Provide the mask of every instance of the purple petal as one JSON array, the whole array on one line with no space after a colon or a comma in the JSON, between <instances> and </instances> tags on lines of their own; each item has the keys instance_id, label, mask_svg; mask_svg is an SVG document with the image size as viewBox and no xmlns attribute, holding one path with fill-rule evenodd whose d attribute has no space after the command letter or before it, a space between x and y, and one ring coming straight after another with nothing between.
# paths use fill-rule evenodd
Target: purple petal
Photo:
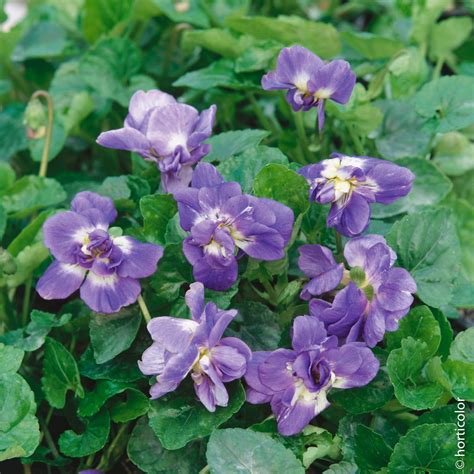
<instances>
[{"instance_id":1,"label":"purple petal","mask_svg":"<svg viewBox=\"0 0 474 474\"><path fill-rule=\"evenodd\" d=\"M84 283L81 287L80 292L81 299L94 311L101 313L114 313L118 311L123 307L136 302L141 290L139 282L132 278L122 278L115 274L108 276L100 276L90 271Z\"/></svg>"},{"instance_id":2,"label":"purple petal","mask_svg":"<svg viewBox=\"0 0 474 474\"><path fill-rule=\"evenodd\" d=\"M272 352L262 351L253 352L251 360L249 361L245 375L245 380L248 386L247 393L247 402L254 404L266 403L270 401L274 391L270 388L262 384L259 375L259 367L269 356Z\"/></svg>"},{"instance_id":3,"label":"purple petal","mask_svg":"<svg viewBox=\"0 0 474 474\"><path fill-rule=\"evenodd\" d=\"M227 406L228 402L228 393L222 381L216 371L209 358L205 356L200 360L199 364L203 371L208 377L202 375L195 377L193 377L195 390L199 399L210 412L214 412L217 406Z\"/></svg>"},{"instance_id":4,"label":"purple petal","mask_svg":"<svg viewBox=\"0 0 474 474\"><path fill-rule=\"evenodd\" d=\"M149 157L152 145L148 138L139 131L129 127L105 132L100 134L96 141L100 145L109 148L135 152L145 157Z\"/></svg>"},{"instance_id":5,"label":"purple petal","mask_svg":"<svg viewBox=\"0 0 474 474\"><path fill-rule=\"evenodd\" d=\"M78 265L75 265L54 261L47 269L38 282L36 288L37 291L42 298L47 300L56 299L64 299L68 297L73 293L78 290L82 283L86 274L86 270Z\"/></svg>"},{"instance_id":6,"label":"purple petal","mask_svg":"<svg viewBox=\"0 0 474 474\"><path fill-rule=\"evenodd\" d=\"M369 347L374 347L377 343L383 339L386 330L385 321L386 316L388 312L385 311L376 304L371 304L368 313L366 317L365 323L363 331L363 338Z\"/></svg>"},{"instance_id":7,"label":"purple petal","mask_svg":"<svg viewBox=\"0 0 474 474\"><path fill-rule=\"evenodd\" d=\"M245 374L247 366L247 358L236 349L233 347L222 345L218 345L211 350L210 356L213 363L222 375L221 376L223 382L229 382L240 378Z\"/></svg>"},{"instance_id":8,"label":"purple petal","mask_svg":"<svg viewBox=\"0 0 474 474\"><path fill-rule=\"evenodd\" d=\"M77 213L88 217L94 225L106 228L117 218L117 213L112 199L108 197L105 197L93 192L85 191L77 194L71 202L71 210Z\"/></svg>"},{"instance_id":9,"label":"purple petal","mask_svg":"<svg viewBox=\"0 0 474 474\"><path fill-rule=\"evenodd\" d=\"M161 172L161 181L164 192L173 194L179 191L188 187L191 182L193 171L191 166L186 165L181 167L178 171Z\"/></svg>"},{"instance_id":10,"label":"purple petal","mask_svg":"<svg viewBox=\"0 0 474 474\"><path fill-rule=\"evenodd\" d=\"M189 346L198 327L198 323L192 320L173 317L162 316L160 317L152 318L150 322L148 323L147 328L153 340L160 343L168 351L174 353L184 352Z\"/></svg>"},{"instance_id":11,"label":"purple petal","mask_svg":"<svg viewBox=\"0 0 474 474\"><path fill-rule=\"evenodd\" d=\"M161 246L148 243L142 243L129 236L114 237L113 243L121 249L123 256L123 260L117 271L119 276L123 277L142 278L150 276L156 272L157 265L163 254L163 249Z\"/></svg>"},{"instance_id":12,"label":"purple petal","mask_svg":"<svg viewBox=\"0 0 474 474\"><path fill-rule=\"evenodd\" d=\"M173 198L177 201L181 227L186 231L189 231L194 223L199 219L202 211L199 203L198 196L199 191L196 189L189 188L187 189L181 189L173 193Z\"/></svg>"},{"instance_id":13,"label":"purple petal","mask_svg":"<svg viewBox=\"0 0 474 474\"><path fill-rule=\"evenodd\" d=\"M157 375L162 373L164 369L165 365L165 349L162 343L153 342L153 344L143 352L142 359L138 361L139 368L144 375Z\"/></svg>"},{"instance_id":14,"label":"purple petal","mask_svg":"<svg viewBox=\"0 0 474 474\"><path fill-rule=\"evenodd\" d=\"M286 389L289 385L293 383L293 379L291 373L288 369L288 363L292 363L296 359L296 354L294 351L286 349L278 349L271 353L259 366L258 374L261 383L273 391L278 392Z\"/></svg>"},{"instance_id":15,"label":"purple petal","mask_svg":"<svg viewBox=\"0 0 474 474\"><path fill-rule=\"evenodd\" d=\"M147 115L152 109L156 108L160 109L168 105L176 103L176 101L173 96L158 90L151 90L146 92L141 89L133 94L130 100L129 107L129 113L125 121L125 126L128 127L134 128L144 133L146 132L146 120Z\"/></svg>"},{"instance_id":16,"label":"purple petal","mask_svg":"<svg viewBox=\"0 0 474 474\"><path fill-rule=\"evenodd\" d=\"M390 253L390 265L392 265L396 258L396 255L386 244L385 238L380 235L370 234L365 236L354 238L347 241L344 248L344 256L348 263L352 267L358 267L365 268L367 262L370 258L370 249L380 243L386 246Z\"/></svg>"},{"instance_id":17,"label":"purple petal","mask_svg":"<svg viewBox=\"0 0 474 474\"><path fill-rule=\"evenodd\" d=\"M283 48L280 53L278 58L276 70L268 73L262 77L262 86L264 90L285 89L296 87L300 89L306 90L308 82L311 78L324 63L320 58L306 48L299 46L294 46L287 48Z\"/></svg>"},{"instance_id":18,"label":"purple petal","mask_svg":"<svg viewBox=\"0 0 474 474\"><path fill-rule=\"evenodd\" d=\"M203 314L205 306L204 295L204 287L202 283L197 282L190 284L190 289L186 292L185 297L186 304L191 311L191 315L193 320L199 322Z\"/></svg>"},{"instance_id":19,"label":"purple petal","mask_svg":"<svg viewBox=\"0 0 474 474\"><path fill-rule=\"evenodd\" d=\"M336 203L332 205L327 220L327 225L330 227L335 227L338 232L348 237L354 237L362 233L368 227L370 216L370 207L366 199L354 192L343 205Z\"/></svg>"},{"instance_id":20,"label":"purple petal","mask_svg":"<svg viewBox=\"0 0 474 474\"><path fill-rule=\"evenodd\" d=\"M203 283L205 287L217 291L224 291L230 288L234 284L237 279L238 271L238 267L236 259L232 258L229 264L224 266L216 264L218 263L205 257L200 259L193 264L193 275L196 281ZM186 257L188 257L185 247L184 249Z\"/></svg>"},{"instance_id":21,"label":"purple petal","mask_svg":"<svg viewBox=\"0 0 474 474\"><path fill-rule=\"evenodd\" d=\"M198 147L202 142L211 136L213 127L215 122L216 109L216 105L211 105L210 108L203 111L199 114L199 118L195 125L194 129L188 140L188 146L190 149L194 149ZM210 147L206 147L206 154L210 151ZM203 156L205 155L201 155L200 158Z\"/></svg>"},{"instance_id":22,"label":"purple petal","mask_svg":"<svg viewBox=\"0 0 474 474\"><path fill-rule=\"evenodd\" d=\"M293 321L292 336L292 345L295 350L299 352L301 351L308 350L314 346L318 346L325 340L327 335L323 323L312 316L299 316Z\"/></svg>"},{"instance_id":23,"label":"purple petal","mask_svg":"<svg viewBox=\"0 0 474 474\"><path fill-rule=\"evenodd\" d=\"M299 247L298 251L300 255L298 261L298 265L300 269L307 277L314 278L334 268L337 264L331 251L329 248L319 245L307 244Z\"/></svg>"},{"instance_id":24,"label":"purple petal","mask_svg":"<svg viewBox=\"0 0 474 474\"><path fill-rule=\"evenodd\" d=\"M72 264L76 263L77 257L77 252L85 242L88 234L94 230L94 227L86 217L71 211L60 212L47 219L43 227L44 241L45 245L51 252L54 257L63 262Z\"/></svg>"},{"instance_id":25,"label":"purple petal","mask_svg":"<svg viewBox=\"0 0 474 474\"><path fill-rule=\"evenodd\" d=\"M196 188L207 187L213 187L224 183L224 179L214 166L208 163L199 163L196 167L193 174L192 183L192 187Z\"/></svg>"}]
</instances>

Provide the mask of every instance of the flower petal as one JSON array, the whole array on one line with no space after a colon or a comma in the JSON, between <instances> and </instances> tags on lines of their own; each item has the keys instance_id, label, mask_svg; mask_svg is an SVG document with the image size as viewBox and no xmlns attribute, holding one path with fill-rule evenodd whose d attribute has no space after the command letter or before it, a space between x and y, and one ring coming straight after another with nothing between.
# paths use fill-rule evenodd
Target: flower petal
<instances>
[{"instance_id":1,"label":"flower petal","mask_svg":"<svg viewBox=\"0 0 474 474\"><path fill-rule=\"evenodd\" d=\"M78 265L63 263L56 261L54 261L47 269L38 282L36 288L37 291L42 298L47 300L56 299L64 299L68 297L73 293L78 290L82 283L86 274L86 270Z\"/></svg>"}]
</instances>

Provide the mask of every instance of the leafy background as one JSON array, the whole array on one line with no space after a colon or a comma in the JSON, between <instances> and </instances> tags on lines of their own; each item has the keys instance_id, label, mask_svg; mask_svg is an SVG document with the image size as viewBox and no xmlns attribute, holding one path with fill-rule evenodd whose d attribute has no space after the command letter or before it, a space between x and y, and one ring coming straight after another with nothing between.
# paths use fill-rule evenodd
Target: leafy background
<instances>
[{"instance_id":1,"label":"leafy background","mask_svg":"<svg viewBox=\"0 0 474 474\"><path fill-rule=\"evenodd\" d=\"M456 472L455 397L474 401L474 331L471 318L474 305L474 83L473 3L469 0L297 0L68 0L31 0L24 20L0 33L0 441L1 472L77 472L79 468L96 467L111 472L243 473L361 473ZM227 179L239 181L246 191L287 203L297 215L297 229L286 259L276 262L242 261L239 282L225 293L207 293L221 308L236 307L240 314L228 332L243 338L255 351L287 345L290 319L308 310L297 297L303 282L295 264L296 247L303 242L318 243L334 248L333 234L325 228L325 207L309 206L305 181L294 172L301 165L327 157L332 150L381 157L409 168L417 175L412 194L394 204L375 208L369 231L383 234L398 254L398 264L410 270L418 285L416 306L376 351L382 367L376 379L366 387L331 393L332 406L299 436L279 437L268 407L247 405L241 383L232 384L230 405L211 414L195 402L190 385L154 403L146 397L148 383L135 364L149 341L138 309L135 305L110 318L91 313L77 298L46 303L34 291L34 284L51 260L40 235L42 223L81 190L93 190L113 198L121 216L118 224L129 234L166 246L157 273L145 283L145 298L153 315L187 316L183 295L193 276L181 250L182 237L172 197L158 193L158 171L135 155L101 148L94 143L99 132L121 126L131 94L138 89L162 88L199 109L218 104L218 117L209 157ZM359 81L348 105L327 104L327 123L322 137L315 133L315 112L293 116L281 93L265 93L260 86L261 75L272 67L281 47L300 43L325 59L341 57L351 62ZM45 137L46 107L30 96L39 89L47 90L54 101L54 124L48 178L37 176ZM474 468L474 415L467 413L465 473Z\"/></svg>"}]
</instances>

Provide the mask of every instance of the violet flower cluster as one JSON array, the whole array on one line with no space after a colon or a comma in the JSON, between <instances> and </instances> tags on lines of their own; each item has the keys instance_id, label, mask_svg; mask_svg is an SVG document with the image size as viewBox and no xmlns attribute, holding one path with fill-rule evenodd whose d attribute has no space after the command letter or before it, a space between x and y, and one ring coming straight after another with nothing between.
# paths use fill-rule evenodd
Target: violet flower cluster
<instances>
[{"instance_id":1,"label":"violet flower cluster","mask_svg":"<svg viewBox=\"0 0 474 474\"><path fill-rule=\"evenodd\" d=\"M307 179L310 186L310 200L323 204L332 203L327 219L327 225L334 228L342 234L348 237L354 237L365 231L368 226L371 212L370 204L375 202L385 204L389 204L406 195L411 191L414 175L410 170L387 161L369 157L354 157L333 153L330 158L317 163L303 167L298 172Z\"/></svg>"},{"instance_id":2,"label":"violet flower cluster","mask_svg":"<svg viewBox=\"0 0 474 474\"><path fill-rule=\"evenodd\" d=\"M214 105L200 113L192 106L178 102L169 94L156 90L151 90L147 92L138 91L132 96L129 106L129 112L124 122L124 128L108 131L100 134L96 142L105 147L131 151L137 153L147 160L155 162L160 170L162 185L165 192L172 192L183 187L187 187L191 180L192 166L210 152L210 145L202 143L211 135L215 119L216 106Z\"/></svg>"},{"instance_id":3,"label":"violet flower cluster","mask_svg":"<svg viewBox=\"0 0 474 474\"><path fill-rule=\"evenodd\" d=\"M314 296L325 294L335 289L342 283L347 285L337 293L331 303L322 299L311 299L310 304L310 313L324 324L328 333L348 342L365 341L368 346L372 347L382 340L386 331L395 331L398 327L399 320L407 314L413 301L412 294L416 292L416 282L407 270L393 266L397 256L380 235L368 235L349 240L344 247L344 256L351 270L346 270L342 263L338 264L328 248L318 245L304 245L300 247L299 267L310 279L301 292L301 298L307 300Z\"/></svg>"},{"instance_id":4,"label":"violet flower cluster","mask_svg":"<svg viewBox=\"0 0 474 474\"><path fill-rule=\"evenodd\" d=\"M302 110L306 111L313 107L318 107L318 127L320 131L323 129L325 117L324 112L325 100L329 99L341 104L347 103L351 95L357 78L345 60L336 60L326 63L316 55L302 46L293 46L288 48L283 48L278 57L276 70L268 73L262 77L262 87L266 90L287 90L286 100L290 104L294 111Z\"/></svg>"},{"instance_id":5,"label":"violet flower cluster","mask_svg":"<svg viewBox=\"0 0 474 474\"><path fill-rule=\"evenodd\" d=\"M129 236L115 236L110 233L109 225L118 217L112 199L90 192L79 192L71 202L71 210L58 213L48 219L43 226L44 240L45 244L55 259L39 280L36 289L43 299L65 299L80 288L80 297L92 310L102 313L113 313L136 301L141 291L139 279L152 275L156 270L157 264L163 254L162 247L148 243L142 243Z\"/></svg>"},{"instance_id":6,"label":"violet flower cluster","mask_svg":"<svg viewBox=\"0 0 474 474\"><path fill-rule=\"evenodd\" d=\"M183 241L183 250L186 257L193 267L194 278L213 290L227 290L237 279L238 267L236 259L245 254L260 260L275 260L283 258L285 254L285 248L291 237L294 218L293 211L285 205L270 199L258 198L242 193L240 185L235 182L225 182L214 166L201 162L194 171L191 188L177 191L174 195L177 202L181 227L191 234Z\"/></svg>"},{"instance_id":7,"label":"violet flower cluster","mask_svg":"<svg viewBox=\"0 0 474 474\"><path fill-rule=\"evenodd\" d=\"M190 374L193 381L197 397L209 411L214 412L217 406L227 407L229 396L224 384L240 378L245 374L251 355L249 347L237 337L221 337L228 325L237 314L236 310L221 311L213 302L205 303L203 285L197 282L192 284L186 294L186 303L190 310L192 319L184 319L166 316L153 318L148 324L148 330L154 342L143 354L142 359L139 363L140 370L146 375L156 376L156 382L150 389L151 398L156 399L176 389L181 382Z\"/></svg>"},{"instance_id":8,"label":"violet flower cluster","mask_svg":"<svg viewBox=\"0 0 474 474\"><path fill-rule=\"evenodd\" d=\"M322 322L311 316L299 316L294 321L292 331L292 349L278 349L272 352L254 352L245 379L248 386L246 400L253 404L270 403L278 424L278 431L284 435L293 435L299 433L317 415L329 406L326 394L333 388L346 389L366 385L375 377L379 368L379 363L372 351L363 344L355 342L347 343L339 346L336 336L328 336Z\"/></svg>"}]
</instances>

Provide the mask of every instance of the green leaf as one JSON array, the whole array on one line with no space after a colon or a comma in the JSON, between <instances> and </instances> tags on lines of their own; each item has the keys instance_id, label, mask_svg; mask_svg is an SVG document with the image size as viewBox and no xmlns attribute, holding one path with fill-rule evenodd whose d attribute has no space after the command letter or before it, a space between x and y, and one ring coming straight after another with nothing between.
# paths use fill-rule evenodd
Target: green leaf
<instances>
[{"instance_id":1,"label":"green leaf","mask_svg":"<svg viewBox=\"0 0 474 474\"><path fill-rule=\"evenodd\" d=\"M119 401L112 405L110 409L111 419L116 423L126 423L139 417L147 413L150 407L150 401L148 397L138 390L134 389L130 389L126 391L127 397L126 401Z\"/></svg>"},{"instance_id":2,"label":"green leaf","mask_svg":"<svg viewBox=\"0 0 474 474\"><path fill-rule=\"evenodd\" d=\"M60 183L51 178L45 178L33 175L24 176L18 180L4 193L0 192L0 202L8 214L12 214L16 218L23 218L41 209L59 204L66 199L66 194Z\"/></svg>"},{"instance_id":3,"label":"green leaf","mask_svg":"<svg viewBox=\"0 0 474 474\"><path fill-rule=\"evenodd\" d=\"M375 142L378 151L383 158L394 160L411 157L423 157L428 151L432 135L430 131L422 128L425 120L416 114L412 105L408 102L391 100L377 101L375 105L381 109L384 114L383 122Z\"/></svg>"},{"instance_id":4,"label":"green leaf","mask_svg":"<svg viewBox=\"0 0 474 474\"><path fill-rule=\"evenodd\" d=\"M352 414L359 414L372 412L383 406L392 399L394 392L393 387L386 371L382 368L374 379L367 385L363 387L335 391L331 391L329 399L333 402L343 407L348 412Z\"/></svg>"},{"instance_id":5,"label":"green leaf","mask_svg":"<svg viewBox=\"0 0 474 474\"><path fill-rule=\"evenodd\" d=\"M472 30L472 19L464 15L464 17L452 17L435 24L431 31L431 35L429 44L430 50L430 55L434 60L447 58L450 52L462 45L469 37Z\"/></svg>"},{"instance_id":6,"label":"green leaf","mask_svg":"<svg viewBox=\"0 0 474 474\"><path fill-rule=\"evenodd\" d=\"M226 19L225 24L232 29L255 37L264 40L274 40L279 42L286 46L297 44L307 48L323 58L328 59L334 57L339 53L341 46L338 32L332 25L320 22L316 22L308 20L295 16L280 16L276 18L261 16L254 16L250 17L230 17Z\"/></svg>"},{"instance_id":7,"label":"green leaf","mask_svg":"<svg viewBox=\"0 0 474 474\"><path fill-rule=\"evenodd\" d=\"M128 84L133 75L137 73L141 65L141 58L140 51L135 44L124 38L106 38L98 41L81 59L79 65L79 72L80 76L85 82L102 97L113 100L126 107L133 91L128 90Z\"/></svg>"},{"instance_id":8,"label":"green leaf","mask_svg":"<svg viewBox=\"0 0 474 474\"><path fill-rule=\"evenodd\" d=\"M99 412L106 402L112 397L125 391L130 388L133 388L133 385L129 383L107 380L99 380L94 390L90 392L86 392L84 396L79 402L78 413L81 417L89 417L94 415Z\"/></svg>"},{"instance_id":9,"label":"green leaf","mask_svg":"<svg viewBox=\"0 0 474 474\"><path fill-rule=\"evenodd\" d=\"M274 60L282 49L282 43L272 40L260 40L254 42L252 46L246 48L242 53L235 61L235 70L237 73L258 71L262 70L269 69Z\"/></svg>"},{"instance_id":10,"label":"green leaf","mask_svg":"<svg viewBox=\"0 0 474 474\"><path fill-rule=\"evenodd\" d=\"M474 327L470 327L463 331L458 334L452 344L450 350L450 359L455 360L466 362L474 363Z\"/></svg>"},{"instance_id":11,"label":"green leaf","mask_svg":"<svg viewBox=\"0 0 474 474\"><path fill-rule=\"evenodd\" d=\"M468 171L474 169L474 144L466 136L459 132L449 132L442 136L437 143L434 152L434 161L440 168L444 172L450 176L461 176Z\"/></svg>"},{"instance_id":12,"label":"green leaf","mask_svg":"<svg viewBox=\"0 0 474 474\"><path fill-rule=\"evenodd\" d=\"M461 129L473 124L474 122L474 99L470 92L474 86L474 78L465 76L446 76L430 82L423 87L415 96L415 110L420 116L430 120L437 133L443 133Z\"/></svg>"},{"instance_id":13,"label":"green leaf","mask_svg":"<svg viewBox=\"0 0 474 474\"><path fill-rule=\"evenodd\" d=\"M403 339L410 336L417 340L426 343L426 352L422 354L427 357L434 355L437 351L441 341L441 333L439 325L437 321L430 310L427 306L417 306L410 311L407 316L401 319L398 330L397 331L386 334L387 347L389 351L396 349L401 347Z\"/></svg>"},{"instance_id":14,"label":"green leaf","mask_svg":"<svg viewBox=\"0 0 474 474\"><path fill-rule=\"evenodd\" d=\"M209 28L209 20L205 13L201 7L199 2L191 2L183 4L176 3L172 0L154 0L154 4L158 6L162 13L175 23L188 23L197 27L204 28Z\"/></svg>"},{"instance_id":15,"label":"green leaf","mask_svg":"<svg viewBox=\"0 0 474 474\"><path fill-rule=\"evenodd\" d=\"M177 211L177 205L172 195L168 194L160 195L156 194L154 195L145 196L140 199L140 209L144 222L144 233L148 241L161 245L165 244L165 235L169 221L173 218Z\"/></svg>"},{"instance_id":16,"label":"green leaf","mask_svg":"<svg viewBox=\"0 0 474 474\"><path fill-rule=\"evenodd\" d=\"M213 430L229 419L232 415L238 411L245 401L245 392L239 381L227 385L229 396L229 403L227 407L218 407L214 413L209 412L196 398L194 394L182 395L176 392L152 402L149 414L149 423L154 432L161 442L164 448L173 450L181 448L191 441L211 434Z\"/></svg>"},{"instance_id":17,"label":"green leaf","mask_svg":"<svg viewBox=\"0 0 474 474\"><path fill-rule=\"evenodd\" d=\"M453 472L456 459L455 455L457 451L455 425L454 423L443 423L439 424L428 424L419 426L412 429L404 436L400 440L396 445L394 449L388 466L390 474L405 474L409 472Z\"/></svg>"},{"instance_id":18,"label":"green leaf","mask_svg":"<svg viewBox=\"0 0 474 474\"><path fill-rule=\"evenodd\" d=\"M255 177L253 189L256 196L273 199L282 203L293 209L295 216L305 213L309 207L308 194L308 185L305 179L293 171L280 164L268 164Z\"/></svg>"},{"instance_id":19,"label":"green leaf","mask_svg":"<svg viewBox=\"0 0 474 474\"><path fill-rule=\"evenodd\" d=\"M365 32L344 31L341 34L343 41L365 58L372 60L389 58L402 49L404 46L402 42L396 39L377 35L371 33Z\"/></svg>"},{"instance_id":20,"label":"green leaf","mask_svg":"<svg viewBox=\"0 0 474 474\"><path fill-rule=\"evenodd\" d=\"M35 58L52 58L62 55L67 45L67 38L64 30L57 23L50 21L39 21L29 28L17 44L13 52L12 59L19 62Z\"/></svg>"},{"instance_id":21,"label":"green leaf","mask_svg":"<svg viewBox=\"0 0 474 474\"><path fill-rule=\"evenodd\" d=\"M401 347L392 351L388 358L387 364L389 376L395 389L395 395L402 405L417 410L433 408L444 392L443 387L425 377L423 370L428 359L426 355L428 352L427 345L423 342L409 337L401 340Z\"/></svg>"},{"instance_id":22,"label":"green leaf","mask_svg":"<svg viewBox=\"0 0 474 474\"><path fill-rule=\"evenodd\" d=\"M346 461L343 461L337 464L331 464L328 469L324 470L324 474L357 474L359 471L357 465L354 464Z\"/></svg>"},{"instance_id":23,"label":"green leaf","mask_svg":"<svg viewBox=\"0 0 474 474\"><path fill-rule=\"evenodd\" d=\"M28 142L25 128L23 124L23 119L24 105L19 106L15 103L14 105L6 108L0 113L0 136L2 136L2 140L0 142L0 161L7 161L19 151L27 148ZM6 188L0 187L0 190Z\"/></svg>"},{"instance_id":24,"label":"green leaf","mask_svg":"<svg viewBox=\"0 0 474 474\"><path fill-rule=\"evenodd\" d=\"M267 435L249 430L234 428L214 431L209 440L206 456L211 474L262 474L272 472L286 472L294 474L304 474L304 468L293 453Z\"/></svg>"},{"instance_id":25,"label":"green leaf","mask_svg":"<svg viewBox=\"0 0 474 474\"><path fill-rule=\"evenodd\" d=\"M110 419L108 411L105 409L100 412L91 418L84 420L85 426L84 433L78 434L71 430L68 430L61 434L59 441L59 448L62 453L67 456L77 458L88 456L102 449L105 445L109 436L110 426Z\"/></svg>"},{"instance_id":26,"label":"green leaf","mask_svg":"<svg viewBox=\"0 0 474 474\"><path fill-rule=\"evenodd\" d=\"M52 407L60 409L65 406L66 391L70 390L74 391L76 396L83 397L84 393L80 380L79 371L76 362L71 354L60 342L48 337L46 340L44 354L43 376L41 380L43 391L48 402Z\"/></svg>"},{"instance_id":27,"label":"green leaf","mask_svg":"<svg viewBox=\"0 0 474 474\"><path fill-rule=\"evenodd\" d=\"M61 121L55 120L53 124L52 136L48 156L48 161L53 160L62 150L66 142L66 131ZM46 137L42 136L41 138L32 138L28 140L28 144L31 156L34 162L39 162L42 160L42 155L45 143Z\"/></svg>"},{"instance_id":28,"label":"green leaf","mask_svg":"<svg viewBox=\"0 0 474 474\"><path fill-rule=\"evenodd\" d=\"M244 301L232 306L238 310L238 314L232 322L231 326L228 330L228 333L241 339L249 345L253 351L262 350L272 350L277 349L280 340L281 332L278 322L277 315L265 305L261 303L253 301Z\"/></svg>"},{"instance_id":29,"label":"green leaf","mask_svg":"<svg viewBox=\"0 0 474 474\"><path fill-rule=\"evenodd\" d=\"M6 333L2 336L0 336L0 341L28 352L38 350L44 343L47 335L48 335L52 328L60 327L66 324L71 320L72 316L71 314L64 314L57 318L55 314L40 311L38 310L33 310L30 315L30 321L25 329L20 329Z\"/></svg>"},{"instance_id":30,"label":"green leaf","mask_svg":"<svg viewBox=\"0 0 474 474\"><path fill-rule=\"evenodd\" d=\"M438 307L451 300L454 282L459 268L460 259L459 242L457 238L451 213L445 209L426 211L409 215L396 222L386 237L388 243L396 253L398 258L398 264L410 271L417 284L417 293L422 301L431 306Z\"/></svg>"},{"instance_id":31,"label":"green leaf","mask_svg":"<svg viewBox=\"0 0 474 474\"><path fill-rule=\"evenodd\" d=\"M217 161L221 162L248 149L251 149L259 145L262 140L269 135L269 132L265 130L251 129L247 129L243 130L235 130L214 135L207 140L207 143L211 145L211 151L204 159L204 161L211 162Z\"/></svg>"},{"instance_id":32,"label":"green leaf","mask_svg":"<svg viewBox=\"0 0 474 474\"><path fill-rule=\"evenodd\" d=\"M412 25L412 29L410 35L411 39L414 39L419 44L427 44L431 30L437 19L445 9L449 8L450 4L450 0L431 0L428 2L408 2L411 7Z\"/></svg>"},{"instance_id":33,"label":"green leaf","mask_svg":"<svg viewBox=\"0 0 474 474\"><path fill-rule=\"evenodd\" d=\"M355 460L359 468L364 472L369 472L378 471L383 468L388 464L392 451L391 447L387 445L382 436L371 429L363 425L358 425L356 429L355 438Z\"/></svg>"},{"instance_id":34,"label":"green leaf","mask_svg":"<svg viewBox=\"0 0 474 474\"><path fill-rule=\"evenodd\" d=\"M1 204L0 205L0 241L1 241L4 235L7 223L7 216L6 212Z\"/></svg>"},{"instance_id":35,"label":"green leaf","mask_svg":"<svg viewBox=\"0 0 474 474\"><path fill-rule=\"evenodd\" d=\"M125 309L114 315L107 315L93 314L90 321L90 337L95 359L98 364L104 363L112 359L117 355L128 349L134 341L141 323L141 314L137 311Z\"/></svg>"},{"instance_id":36,"label":"green leaf","mask_svg":"<svg viewBox=\"0 0 474 474\"><path fill-rule=\"evenodd\" d=\"M127 454L131 461L141 470L149 474L164 473L187 474L199 470L199 446L196 444L189 444L186 448L170 451L164 448L149 426L145 417L142 417L135 426L130 437L127 448Z\"/></svg>"},{"instance_id":37,"label":"green leaf","mask_svg":"<svg viewBox=\"0 0 474 474\"><path fill-rule=\"evenodd\" d=\"M182 42L182 48L186 51L190 51L197 46L202 47L220 55L225 58L236 58L246 50L254 41L252 37L248 36L239 36L227 30L216 28L211 28L204 30L188 30L183 33Z\"/></svg>"},{"instance_id":38,"label":"green leaf","mask_svg":"<svg viewBox=\"0 0 474 474\"><path fill-rule=\"evenodd\" d=\"M440 202L452 190L452 183L433 163L425 159L413 158L406 158L397 161L398 165L408 168L415 174L415 178L412 189L408 195L389 205L375 204L372 207L372 216L375 218L385 218L404 213L412 213L426 206L432 206Z\"/></svg>"},{"instance_id":39,"label":"green leaf","mask_svg":"<svg viewBox=\"0 0 474 474\"><path fill-rule=\"evenodd\" d=\"M103 364L97 364L93 356L93 351L90 346L82 355L79 364L80 374L94 380L99 380L104 379L119 382L131 382L139 380L143 377L137 366L137 361L141 357L141 353L133 353L129 351L121 354L117 356L113 359Z\"/></svg>"},{"instance_id":40,"label":"green leaf","mask_svg":"<svg viewBox=\"0 0 474 474\"><path fill-rule=\"evenodd\" d=\"M197 70L186 73L172 84L176 87L188 87L193 89L206 91L215 87L221 87L238 90L254 87L254 85L246 79L238 77L234 70L234 64L232 60L223 59L218 61L213 62L210 66Z\"/></svg>"},{"instance_id":41,"label":"green leaf","mask_svg":"<svg viewBox=\"0 0 474 474\"><path fill-rule=\"evenodd\" d=\"M4 345L5 344L0 343L0 363L1 373L4 374L16 373L20 367L24 356L24 351L18 348Z\"/></svg>"},{"instance_id":42,"label":"green leaf","mask_svg":"<svg viewBox=\"0 0 474 474\"><path fill-rule=\"evenodd\" d=\"M449 382L451 392L454 397L461 400L474 401L474 363L470 362L463 362L459 360L453 360L449 358L442 365L443 370L445 373Z\"/></svg>"},{"instance_id":43,"label":"green leaf","mask_svg":"<svg viewBox=\"0 0 474 474\"><path fill-rule=\"evenodd\" d=\"M235 181L241 184L243 192L247 193L251 192L253 183L256 176L264 166L271 163L278 164L288 167L289 163L287 157L277 148L272 148L264 146L256 146L258 147L248 149L239 155L230 157L218 165L217 169L222 174L226 181Z\"/></svg>"},{"instance_id":44,"label":"green leaf","mask_svg":"<svg viewBox=\"0 0 474 474\"><path fill-rule=\"evenodd\" d=\"M86 0L83 10L83 19L82 23L85 38L91 43L98 39L101 35L111 33L121 34L132 12L133 0Z\"/></svg>"},{"instance_id":45,"label":"green leaf","mask_svg":"<svg viewBox=\"0 0 474 474\"><path fill-rule=\"evenodd\" d=\"M178 298L180 290L183 284L193 282L191 266L190 266L183 254L181 244L172 244L165 247L164 255L159 263L157 272L151 278L151 286L155 291L158 302L172 302Z\"/></svg>"},{"instance_id":46,"label":"green leaf","mask_svg":"<svg viewBox=\"0 0 474 474\"><path fill-rule=\"evenodd\" d=\"M442 311L433 308L432 313L437 321L440 328L441 335L441 339L439 347L437 353L442 359L446 359L449 353L453 337L453 330L450 323L447 318Z\"/></svg>"},{"instance_id":47,"label":"green leaf","mask_svg":"<svg viewBox=\"0 0 474 474\"><path fill-rule=\"evenodd\" d=\"M15 172L11 166L8 163L0 162L0 189L4 190L10 187L14 182L16 178Z\"/></svg>"},{"instance_id":48,"label":"green leaf","mask_svg":"<svg viewBox=\"0 0 474 474\"><path fill-rule=\"evenodd\" d=\"M10 346L6 346L0 343L0 462L9 459L33 454L40 440L39 424L35 416L36 406L34 395L26 381L19 375L14 373L19 369L24 353L19 349Z\"/></svg>"}]
</instances>

